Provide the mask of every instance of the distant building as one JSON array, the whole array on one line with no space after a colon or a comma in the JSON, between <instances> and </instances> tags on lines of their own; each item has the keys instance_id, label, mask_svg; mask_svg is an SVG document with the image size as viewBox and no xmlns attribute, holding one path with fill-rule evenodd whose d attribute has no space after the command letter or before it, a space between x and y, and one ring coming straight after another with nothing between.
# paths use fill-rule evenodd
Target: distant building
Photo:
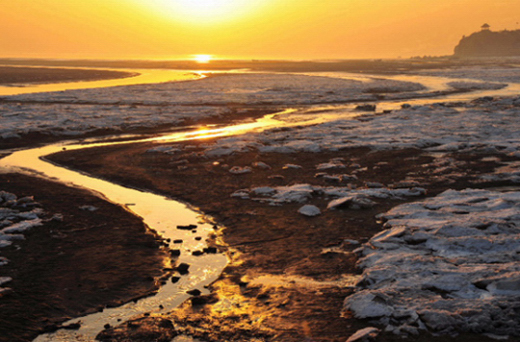
<instances>
[{"instance_id":1,"label":"distant building","mask_svg":"<svg viewBox=\"0 0 520 342\"><path fill-rule=\"evenodd\" d=\"M482 31L489 31L490 29L490 25L489 25L486 23L482 25L481 28Z\"/></svg>"}]
</instances>

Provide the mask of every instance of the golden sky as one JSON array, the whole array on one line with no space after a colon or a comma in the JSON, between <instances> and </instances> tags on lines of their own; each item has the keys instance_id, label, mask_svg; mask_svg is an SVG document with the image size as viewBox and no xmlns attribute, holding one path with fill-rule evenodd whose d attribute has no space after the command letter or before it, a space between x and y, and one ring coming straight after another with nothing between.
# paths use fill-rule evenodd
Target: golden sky
<instances>
[{"instance_id":1,"label":"golden sky","mask_svg":"<svg viewBox=\"0 0 520 342\"><path fill-rule=\"evenodd\" d=\"M83 58L105 58L109 59L138 58L170 59L185 58L195 54L209 54L224 58L291 59L385 58L406 57L418 55L449 55L463 35L468 35L478 30L483 23L491 24L491 30L520 29L520 0L0 0L0 57Z\"/></svg>"}]
</instances>

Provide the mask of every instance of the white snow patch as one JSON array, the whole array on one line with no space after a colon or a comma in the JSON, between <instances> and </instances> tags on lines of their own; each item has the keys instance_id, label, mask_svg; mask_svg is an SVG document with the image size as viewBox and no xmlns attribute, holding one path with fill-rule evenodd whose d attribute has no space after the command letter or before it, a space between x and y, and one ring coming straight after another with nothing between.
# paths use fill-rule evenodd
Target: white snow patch
<instances>
[{"instance_id":1,"label":"white snow patch","mask_svg":"<svg viewBox=\"0 0 520 342\"><path fill-rule=\"evenodd\" d=\"M12 245L14 241L25 239L23 233L32 228L43 225L43 220L39 217L43 215L42 208L35 208L39 204L34 201L33 196L29 196L18 199L16 195L5 191L0 191L0 249ZM0 294L9 290L1 286L5 283L12 281L11 277L0 277ZM7 258L0 256L0 266L4 266L9 262ZM27 209L33 208L31 211Z\"/></svg>"},{"instance_id":2,"label":"white snow patch","mask_svg":"<svg viewBox=\"0 0 520 342\"><path fill-rule=\"evenodd\" d=\"M366 342L374 340L377 337L381 330L377 328L373 327L366 327L368 328L361 329L348 338L346 342Z\"/></svg>"},{"instance_id":3,"label":"white snow patch","mask_svg":"<svg viewBox=\"0 0 520 342\"><path fill-rule=\"evenodd\" d=\"M296 184L291 186L269 187L258 187L250 189L241 189L230 195L234 197L259 201L273 205L280 205L284 203L305 203L313 197L323 196L337 198L329 202L327 209L336 209L342 207L350 209L356 209L369 208L377 204L369 198L380 199L403 199L407 197L411 197L424 195L426 192L424 188L399 189L377 188L372 189L366 188L353 189L349 187L328 187L316 186L308 184Z\"/></svg>"},{"instance_id":4,"label":"white snow patch","mask_svg":"<svg viewBox=\"0 0 520 342\"><path fill-rule=\"evenodd\" d=\"M370 318L380 325L390 326L388 330L400 334L415 334L419 328L437 334L450 334L466 332L519 336L520 318L516 312L520 304L520 192L501 193L492 191L468 189L463 191L449 190L433 198L421 202L402 204L379 217L388 220L386 225L393 228L380 232L360 249L361 257L358 264L364 270L356 293L345 300L345 310L351 310L358 318Z\"/></svg>"}]
</instances>

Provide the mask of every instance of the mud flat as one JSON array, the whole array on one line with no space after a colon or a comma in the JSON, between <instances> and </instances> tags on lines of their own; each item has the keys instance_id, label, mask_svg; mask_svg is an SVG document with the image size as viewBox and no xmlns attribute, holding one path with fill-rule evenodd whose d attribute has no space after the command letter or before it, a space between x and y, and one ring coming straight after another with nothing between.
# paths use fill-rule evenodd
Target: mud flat
<instances>
[{"instance_id":1,"label":"mud flat","mask_svg":"<svg viewBox=\"0 0 520 342\"><path fill-rule=\"evenodd\" d=\"M171 153L158 153L159 148L153 144L141 144L85 150L80 152L64 152L50 157L53 161L103 177L119 183L142 187L193 203L224 225L219 248L227 250L231 262L218 281L210 287L211 294L186 302L180 309L159 317L143 317L102 333L103 340L116 341L132 337L132 326L141 324L151 331L160 330L161 318L173 321L177 332L186 333L206 341L237 341L250 340L283 341L343 341L366 324L343 312L343 298L352 294L359 277L354 250L381 230L381 224L376 222L375 215L402 203L424 198L425 192L410 196L391 196L374 199L374 204L363 209L345 208L334 210L325 210L331 198L314 189L307 203L322 208L322 215L310 217L297 213L303 204L296 201L277 206L269 205L269 198L245 199L233 194L239 189L254 189L260 187L287 187L311 183L316 187L339 186L341 181L323 177L316 178L316 166L341 158L346 166L340 169L342 173L358 175L349 181L351 187L381 184L397 184L413 173L426 177L436 175L427 187L428 196L450 189L463 189L471 185L480 175L493 170L500 162L489 155L454 153L451 157L467 166L467 175L454 180L441 177L444 171L419 149L405 149L375 152L365 148L347 149L335 152L286 154L249 152L215 157L205 156L203 152L211 141L169 145ZM233 165L250 166L252 171L239 174L229 172ZM456 340L489 341L487 337L466 334ZM426 341L450 340L429 336L413 337L409 340ZM390 334L380 336L382 341L400 340L396 335ZM164 334L170 334L172 329L163 329ZM490 181L487 186L503 183Z\"/></svg>"},{"instance_id":2,"label":"mud flat","mask_svg":"<svg viewBox=\"0 0 520 342\"><path fill-rule=\"evenodd\" d=\"M0 293L0 341L30 341L43 331L53 331L66 319L102 310L106 306L114 306L154 292L158 289L159 279L163 274L163 266L167 256L161 248L162 242L155 233L149 231L140 219L118 206L101 199L88 192L53 182L17 174L0 174L0 188L21 198L32 196L44 212L42 216L42 225L28 230L23 239L14 240L12 245L1 249L1 255L9 261L1 267L2 276L13 279L1 286L10 289Z\"/></svg>"},{"instance_id":3,"label":"mud flat","mask_svg":"<svg viewBox=\"0 0 520 342\"><path fill-rule=\"evenodd\" d=\"M90 81L107 79L124 78L135 76L136 73L106 70L79 69L63 68L9 66L0 66L0 84L7 85L39 84L50 83L80 81Z\"/></svg>"}]
</instances>

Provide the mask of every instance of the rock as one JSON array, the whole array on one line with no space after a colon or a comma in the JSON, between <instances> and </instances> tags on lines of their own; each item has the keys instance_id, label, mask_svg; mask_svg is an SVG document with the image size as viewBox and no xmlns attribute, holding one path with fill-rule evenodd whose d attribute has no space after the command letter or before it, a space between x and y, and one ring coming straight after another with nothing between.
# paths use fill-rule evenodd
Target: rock
<instances>
[{"instance_id":1,"label":"rock","mask_svg":"<svg viewBox=\"0 0 520 342\"><path fill-rule=\"evenodd\" d=\"M64 329L69 330L77 330L81 328L81 322L77 322L66 325L64 325L60 328Z\"/></svg>"},{"instance_id":2,"label":"rock","mask_svg":"<svg viewBox=\"0 0 520 342\"><path fill-rule=\"evenodd\" d=\"M206 296L196 296L191 298L191 304L194 305L204 305L208 303L209 302L209 298Z\"/></svg>"},{"instance_id":3,"label":"rock","mask_svg":"<svg viewBox=\"0 0 520 342\"><path fill-rule=\"evenodd\" d=\"M354 197L352 196L346 196L348 197L343 197L333 200L327 205L327 209L330 210L332 210L344 208L348 208Z\"/></svg>"},{"instance_id":4,"label":"rock","mask_svg":"<svg viewBox=\"0 0 520 342\"><path fill-rule=\"evenodd\" d=\"M182 263L177 266L177 271L181 274L185 274L189 273L190 264Z\"/></svg>"},{"instance_id":5,"label":"rock","mask_svg":"<svg viewBox=\"0 0 520 342\"><path fill-rule=\"evenodd\" d=\"M313 217L321 214L321 212L319 208L313 205L304 205L297 211L301 214L306 216Z\"/></svg>"},{"instance_id":6,"label":"rock","mask_svg":"<svg viewBox=\"0 0 520 342\"><path fill-rule=\"evenodd\" d=\"M252 168L248 166L244 167L236 166L234 166L229 169L230 174L231 173L237 175L243 174L250 173L252 172Z\"/></svg>"},{"instance_id":7,"label":"rock","mask_svg":"<svg viewBox=\"0 0 520 342\"><path fill-rule=\"evenodd\" d=\"M177 229L184 230L191 230L197 228L197 225L191 224L189 225L177 225Z\"/></svg>"},{"instance_id":8,"label":"rock","mask_svg":"<svg viewBox=\"0 0 520 342\"><path fill-rule=\"evenodd\" d=\"M92 212L98 210L98 208L94 206L88 205L84 205L79 207L80 210L88 211Z\"/></svg>"},{"instance_id":9,"label":"rock","mask_svg":"<svg viewBox=\"0 0 520 342\"><path fill-rule=\"evenodd\" d=\"M339 161L335 161L337 162L331 162L318 164L316 167L317 170L327 170L341 168L346 168L346 166L342 163Z\"/></svg>"},{"instance_id":10,"label":"rock","mask_svg":"<svg viewBox=\"0 0 520 342\"><path fill-rule=\"evenodd\" d=\"M171 282L173 283L177 283L180 279L180 277L176 276L172 276L171 278Z\"/></svg>"},{"instance_id":11,"label":"rock","mask_svg":"<svg viewBox=\"0 0 520 342\"><path fill-rule=\"evenodd\" d=\"M345 305L349 310L353 312L355 317L359 319L370 318L376 318L385 316L389 316L393 313L393 309L391 306L387 305L385 300L382 296L371 293L365 291L361 291L351 296L346 298Z\"/></svg>"},{"instance_id":12,"label":"rock","mask_svg":"<svg viewBox=\"0 0 520 342\"><path fill-rule=\"evenodd\" d=\"M200 256L204 254L204 252L199 250L195 250L197 251L193 251L192 254L194 256Z\"/></svg>"},{"instance_id":13,"label":"rock","mask_svg":"<svg viewBox=\"0 0 520 342\"><path fill-rule=\"evenodd\" d=\"M187 291L188 294L194 296L199 296L201 295L201 291L197 289L195 289Z\"/></svg>"},{"instance_id":14,"label":"rock","mask_svg":"<svg viewBox=\"0 0 520 342\"><path fill-rule=\"evenodd\" d=\"M158 317L152 317L146 316L128 321L114 328L104 330L97 335L95 339L97 341L146 341L167 342L171 341L178 335L171 320Z\"/></svg>"},{"instance_id":15,"label":"rock","mask_svg":"<svg viewBox=\"0 0 520 342\"><path fill-rule=\"evenodd\" d=\"M271 168L272 167L267 164L263 162L255 162L251 165L254 167L266 170L271 169Z\"/></svg>"},{"instance_id":16,"label":"rock","mask_svg":"<svg viewBox=\"0 0 520 342\"><path fill-rule=\"evenodd\" d=\"M346 342L365 342L374 341L376 337L377 337L381 330L377 328L373 327L367 327L358 331L348 338Z\"/></svg>"},{"instance_id":17,"label":"rock","mask_svg":"<svg viewBox=\"0 0 520 342\"><path fill-rule=\"evenodd\" d=\"M206 247L205 249L204 247L204 252L208 254L216 254L218 251L216 247Z\"/></svg>"},{"instance_id":18,"label":"rock","mask_svg":"<svg viewBox=\"0 0 520 342\"><path fill-rule=\"evenodd\" d=\"M370 104L362 104L364 105L359 105L355 107L356 110L365 111L375 111L376 109L376 105Z\"/></svg>"},{"instance_id":19,"label":"rock","mask_svg":"<svg viewBox=\"0 0 520 342\"><path fill-rule=\"evenodd\" d=\"M170 255L173 256L180 256L181 252L179 249L172 249L174 250L170 250Z\"/></svg>"},{"instance_id":20,"label":"rock","mask_svg":"<svg viewBox=\"0 0 520 342\"><path fill-rule=\"evenodd\" d=\"M286 170L289 169L302 169L303 167L299 165L293 164L285 164L282 169Z\"/></svg>"}]
</instances>

